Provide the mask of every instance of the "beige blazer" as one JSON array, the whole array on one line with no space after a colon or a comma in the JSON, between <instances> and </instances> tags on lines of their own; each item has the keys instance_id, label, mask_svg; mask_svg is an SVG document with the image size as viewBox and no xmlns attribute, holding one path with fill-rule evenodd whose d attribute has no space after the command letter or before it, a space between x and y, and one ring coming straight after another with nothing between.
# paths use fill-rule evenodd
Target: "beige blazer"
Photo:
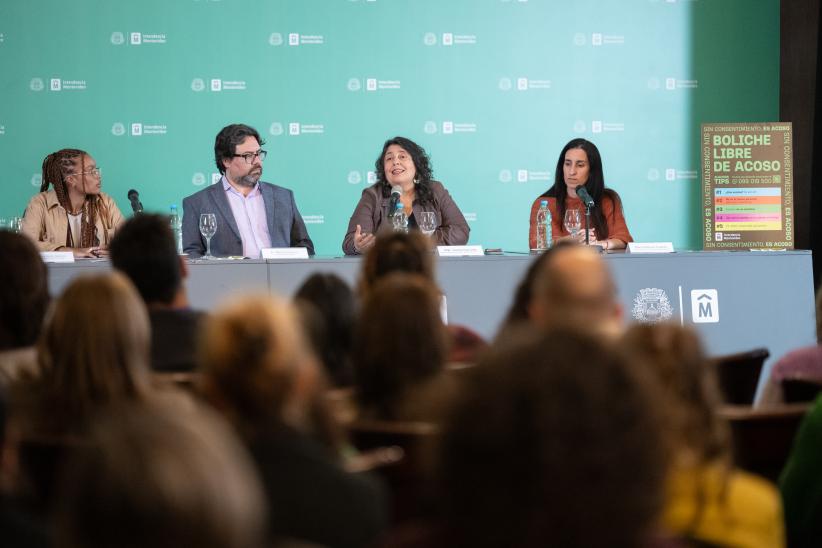
<instances>
[{"instance_id":1,"label":"beige blazer","mask_svg":"<svg viewBox=\"0 0 822 548\"><path fill-rule=\"evenodd\" d=\"M55 190L49 190L35 195L28 204L22 222L22 232L31 238L35 243L40 251L53 251L66 245L66 237L68 229L68 218L67 211L59 204ZM101 201L98 218L96 220L96 234L100 241L101 246L108 246L116 230L125 220L113 199L108 195L101 192L99 196Z\"/></svg>"}]
</instances>

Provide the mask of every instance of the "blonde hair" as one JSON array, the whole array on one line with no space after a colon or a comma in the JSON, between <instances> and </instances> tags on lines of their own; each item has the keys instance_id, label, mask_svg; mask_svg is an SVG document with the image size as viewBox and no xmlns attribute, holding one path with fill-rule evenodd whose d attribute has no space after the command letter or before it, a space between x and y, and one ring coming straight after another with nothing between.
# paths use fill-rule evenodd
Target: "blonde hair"
<instances>
[{"instance_id":1,"label":"blonde hair","mask_svg":"<svg viewBox=\"0 0 822 548\"><path fill-rule=\"evenodd\" d=\"M311 423L312 397L325 385L318 363L307 345L297 314L293 306L282 300L266 295L248 295L235 300L215 311L205 323L200 346L200 362L203 372L201 388L206 397L225 412L240 431L249 437L266 424L282 422L301 428L324 427ZM308 389L300 383L311 385Z\"/></svg>"},{"instance_id":2,"label":"blonde hair","mask_svg":"<svg viewBox=\"0 0 822 548\"><path fill-rule=\"evenodd\" d=\"M633 324L624 335L622 347L629 358L651 375L667 404L664 409L669 450L681 455L683 451L695 459L697 464L705 464L718 460L730 463L730 436L727 426L717 415L716 411L721 402L716 374L704 352L699 337L693 330L671 323L654 324Z\"/></svg>"},{"instance_id":3,"label":"blonde hair","mask_svg":"<svg viewBox=\"0 0 822 548\"><path fill-rule=\"evenodd\" d=\"M57 420L81 422L90 417L99 406L145 396L148 384L150 332L149 320L143 302L129 280L123 274L111 273L76 278L56 301L38 345L38 358L42 373L42 387L51 413Z\"/></svg>"}]
</instances>

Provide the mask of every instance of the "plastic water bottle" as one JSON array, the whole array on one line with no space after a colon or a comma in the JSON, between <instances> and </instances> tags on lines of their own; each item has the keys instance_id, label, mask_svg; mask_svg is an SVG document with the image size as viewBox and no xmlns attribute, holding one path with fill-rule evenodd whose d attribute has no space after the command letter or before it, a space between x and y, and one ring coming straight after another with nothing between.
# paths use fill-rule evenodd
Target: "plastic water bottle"
<instances>
[{"instance_id":1,"label":"plastic water bottle","mask_svg":"<svg viewBox=\"0 0 822 548\"><path fill-rule=\"evenodd\" d=\"M548 249L552 246L552 216L548 206L547 200L542 200L537 215L537 219L536 234L537 238L536 245L536 249L540 251L544 251Z\"/></svg>"},{"instance_id":2,"label":"plastic water bottle","mask_svg":"<svg viewBox=\"0 0 822 548\"><path fill-rule=\"evenodd\" d=\"M181 220L179 216L176 204L170 205L170 224L175 240L177 251L178 254L182 254L183 250L181 224Z\"/></svg>"},{"instance_id":3,"label":"plastic water bottle","mask_svg":"<svg viewBox=\"0 0 822 548\"><path fill-rule=\"evenodd\" d=\"M407 233L408 231L408 219L404 211L403 203L397 202L395 210L391 218L394 231L400 232L399 231Z\"/></svg>"}]
</instances>

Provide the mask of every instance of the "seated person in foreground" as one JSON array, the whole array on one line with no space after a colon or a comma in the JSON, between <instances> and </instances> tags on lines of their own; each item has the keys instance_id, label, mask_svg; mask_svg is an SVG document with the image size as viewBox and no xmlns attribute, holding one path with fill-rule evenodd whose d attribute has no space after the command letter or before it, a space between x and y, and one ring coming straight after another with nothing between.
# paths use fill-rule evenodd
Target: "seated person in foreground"
<instances>
[{"instance_id":1,"label":"seated person in foreground","mask_svg":"<svg viewBox=\"0 0 822 548\"><path fill-rule=\"evenodd\" d=\"M519 330L493 347L469 374L468 381L444 429L439 458L441 520L428 539L416 545L422 547L468 547L477 548L553 546L567 548L634 548L651 546L662 501L665 462L655 410L662 405L630 366L596 338L569 331L554 331L546 334L529 329Z\"/></svg>"},{"instance_id":2,"label":"seated person in foreground","mask_svg":"<svg viewBox=\"0 0 822 548\"><path fill-rule=\"evenodd\" d=\"M216 165L222 177L219 183L207 187L183 200L182 234L184 251L193 257L200 257L206 253L206 240L200 233L199 225L201 214L214 214L216 218L216 232L210 243L212 256L243 256L258 260L262 249L274 247L307 247L309 255L314 255L314 247L297 207L292 190L260 181L266 151L261 148L264 143L255 129L243 124L233 124L222 129L215 139L214 153Z\"/></svg>"},{"instance_id":3,"label":"seated person in foreground","mask_svg":"<svg viewBox=\"0 0 822 548\"><path fill-rule=\"evenodd\" d=\"M358 286L360 299L364 301L380 280L393 273L419 274L436 286L435 263L431 240L416 230L408 233L400 232L383 232L376 238L373 246L368 250L362 263ZM457 324L447 324L449 336L449 352L445 363L473 363L487 346L486 341L469 327ZM446 295L438 288L440 295L440 314L443 322L448 323Z\"/></svg>"},{"instance_id":4,"label":"seated person in foreground","mask_svg":"<svg viewBox=\"0 0 822 548\"><path fill-rule=\"evenodd\" d=\"M364 300L354 340L353 359L357 383L356 392L361 418L383 420L416 421L441 421L459 388L459 372L446 370L445 363L448 352L448 335L439 313L439 293L436 287L422 276L397 273L388 276L379 281Z\"/></svg>"},{"instance_id":5,"label":"seated person in foreground","mask_svg":"<svg viewBox=\"0 0 822 548\"><path fill-rule=\"evenodd\" d=\"M816 303L816 328L817 344L792 350L782 357L771 367L769 375L761 396L756 403L757 406L762 406L778 404L784 401L781 382L785 380L804 380L816 382L822 385L822 331L822 286L817 290Z\"/></svg>"},{"instance_id":6,"label":"seated person in foreground","mask_svg":"<svg viewBox=\"0 0 822 548\"><path fill-rule=\"evenodd\" d=\"M177 254L176 244L167 217L157 215L141 214L127 221L118 232L112 242L110 252L113 267L127 275L135 286L146 304L151 324L151 365L153 370L161 372L191 371L195 369L198 331L204 313L190 309L184 282L188 272L187 262Z\"/></svg>"},{"instance_id":7,"label":"seated person in foreground","mask_svg":"<svg viewBox=\"0 0 822 548\"><path fill-rule=\"evenodd\" d=\"M528 313L531 322L545 329L554 329L560 327L571 327L606 338L612 338L620 335L623 329L623 309L617 298L616 287L605 260L590 248L574 244L564 244L547 252L548 258L543 261L535 276Z\"/></svg>"},{"instance_id":8,"label":"seated person in foreground","mask_svg":"<svg viewBox=\"0 0 822 548\"><path fill-rule=\"evenodd\" d=\"M25 236L0 229L0 280L0 387L6 386L23 375L37 376L35 343L40 333L50 300L48 288L48 272L34 244Z\"/></svg>"},{"instance_id":9,"label":"seated person in foreground","mask_svg":"<svg viewBox=\"0 0 822 548\"><path fill-rule=\"evenodd\" d=\"M423 148L407 138L396 137L385 142L382 152L375 163L377 182L363 191L362 196L351 217L342 246L345 255L361 254L374 244L376 232L392 229L393 205L398 202L392 198L392 188L400 191L399 200L408 219L408 228L418 228L423 212L433 212L436 219L436 227L431 237L439 245L463 245L467 243L470 229L463 215L442 183L434 180L429 158Z\"/></svg>"},{"instance_id":10,"label":"seated person in foreground","mask_svg":"<svg viewBox=\"0 0 822 548\"><path fill-rule=\"evenodd\" d=\"M40 374L38 378L15 385L12 394L15 411L22 411L22 433L35 437L62 437L82 434L89 421L108 406L129 401L143 401L151 395L148 364L150 329L145 307L136 290L125 276L116 272L76 277L56 300L37 345L37 356Z\"/></svg>"},{"instance_id":11,"label":"seated person in foreground","mask_svg":"<svg viewBox=\"0 0 822 548\"><path fill-rule=\"evenodd\" d=\"M268 499L270 540L289 538L342 548L364 548L372 546L387 524L387 506L382 486L369 476L352 474L342 468L340 431L325 404L324 392L326 387L321 367L305 342L296 313L292 306L267 295L251 295L235 299L214 312L206 322L201 347L202 390L207 400L229 419L245 441L258 467Z\"/></svg>"},{"instance_id":12,"label":"seated person in foreground","mask_svg":"<svg viewBox=\"0 0 822 548\"><path fill-rule=\"evenodd\" d=\"M116 229L125 220L112 197L101 191L101 172L94 159L84 151L76 149L63 149L47 156L43 161L40 193L33 197L26 208L22 223L22 232L31 238L41 251L72 251L76 258L107 256L109 243ZM54 190L47 190L51 184Z\"/></svg>"},{"instance_id":13,"label":"seated person in foreground","mask_svg":"<svg viewBox=\"0 0 822 548\"><path fill-rule=\"evenodd\" d=\"M822 459L822 397L818 397L803 421L795 437L793 449L779 480L779 485L784 506L786 532L789 546L799 548L822 546L822 470L820 463Z\"/></svg>"},{"instance_id":14,"label":"seated person in foreground","mask_svg":"<svg viewBox=\"0 0 822 548\"><path fill-rule=\"evenodd\" d=\"M177 548L188 547L211 548L261 548L264 533L265 501L253 463L230 427L214 413L180 396L160 403L119 406L96 418L88 436L89 441L73 456L67 469L56 516L56 546L92 548Z\"/></svg>"},{"instance_id":15,"label":"seated person in foreground","mask_svg":"<svg viewBox=\"0 0 822 548\"><path fill-rule=\"evenodd\" d=\"M577 188L584 185L595 204L591 211L589 232L589 244L599 245L606 250L624 249L633 240L624 220L621 200L615 191L605 187L604 175L600 153L594 144L580 137L567 143L560 154L557 162L553 186L535 200L531 206L529 237L529 249L536 249L536 235L537 213L543 200L547 201L552 217L552 236L554 240L569 238L585 243L584 219L585 215L585 206L577 194ZM564 219L567 211L578 210L582 228L574 237L564 228Z\"/></svg>"},{"instance_id":16,"label":"seated person in foreground","mask_svg":"<svg viewBox=\"0 0 822 548\"><path fill-rule=\"evenodd\" d=\"M712 546L733 546L755 548L778 548L785 545L782 507L775 486L763 479L734 467L730 451L730 435L728 427L717 415L720 398L716 373L702 351L701 343L694 332L675 324L634 324L626 333L620 345L629 359L647 374L665 403L660 409L670 469L666 487L666 501L661 524L671 533L686 540L707 543Z\"/></svg>"},{"instance_id":17,"label":"seated person in foreground","mask_svg":"<svg viewBox=\"0 0 822 548\"><path fill-rule=\"evenodd\" d=\"M358 311L358 304L355 294L347 282L334 273L317 272L308 277L294 295L294 302L297 307L315 351L323 364L330 381L334 387L347 387L353 385L353 369L351 363L351 349L353 342L353 331Z\"/></svg>"}]
</instances>

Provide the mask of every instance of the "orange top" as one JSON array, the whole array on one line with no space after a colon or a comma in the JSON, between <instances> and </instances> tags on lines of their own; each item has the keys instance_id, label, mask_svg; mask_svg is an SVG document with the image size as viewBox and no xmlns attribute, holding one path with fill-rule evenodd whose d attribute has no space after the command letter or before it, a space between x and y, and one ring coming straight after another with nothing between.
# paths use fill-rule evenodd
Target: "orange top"
<instances>
[{"instance_id":1,"label":"orange top","mask_svg":"<svg viewBox=\"0 0 822 548\"><path fill-rule=\"evenodd\" d=\"M607 224L609 233L608 238L619 239L626 243L634 241L627 227L621 207L615 207L613 199L606 195L602 199L600 204ZM530 216L529 239L529 249L536 249L536 216L542 200L547 200L549 210L552 216L552 239L556 240L561 237L570 235L563 226L563 219L559 218L556 205L556 199L552 197L538 197L532 204ZM566 210L579 209L584 230L584 206L579 198L568 196L565 201Z\"/></svg>"}]
</instances>

